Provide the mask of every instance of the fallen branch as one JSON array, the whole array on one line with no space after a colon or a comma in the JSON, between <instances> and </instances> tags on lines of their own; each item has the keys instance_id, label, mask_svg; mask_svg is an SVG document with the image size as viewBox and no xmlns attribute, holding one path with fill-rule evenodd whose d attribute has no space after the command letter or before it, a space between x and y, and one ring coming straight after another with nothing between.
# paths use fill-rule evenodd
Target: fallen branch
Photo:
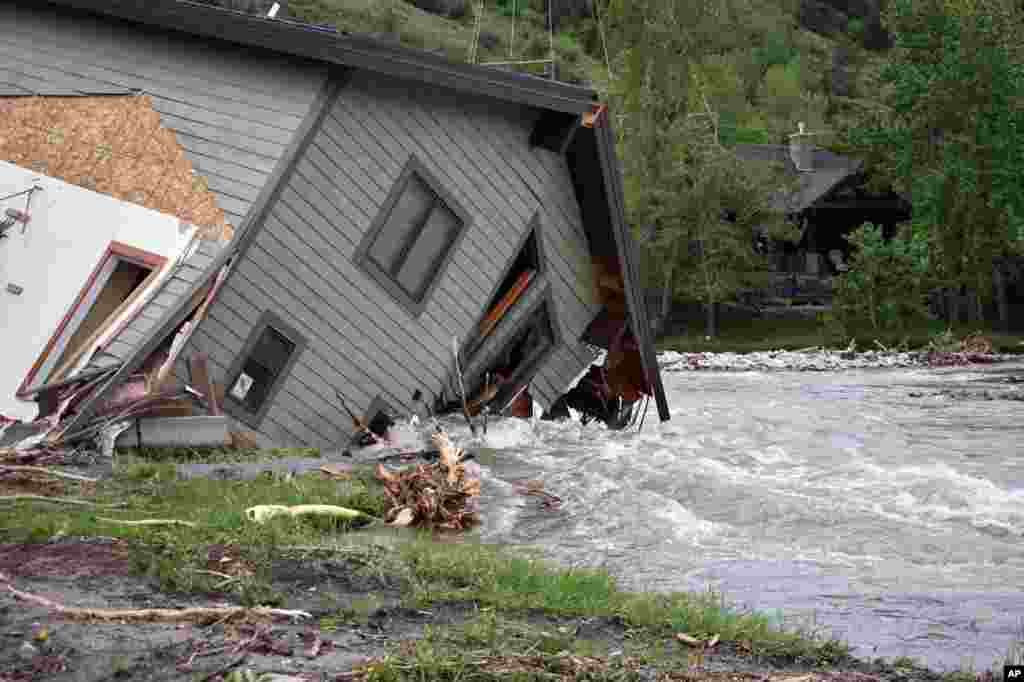
<instances>
[{"instance_id":1,"label":"fallen branch","mask_svg":"<svg viewBox=\"0 0 1024 682\"><path fill-rule=\"evenodd\" d=\"M22 465L0 465L0 472L9 471L16 472L39 473L66 479L93 483L98 482L98 478L89 477L61 472L42 467Z\"/></svg>"},{"instance_id":2,"label":"fallen branch","mask_svg":"<svg viewBox=\"0 0 1024 682\"><path fill-rule=\"evenodd\" d=\"M472 436L476 437L476 428L471 418L466 396L465 388L459 360L459 354L457 344L457 337L453 337L452 342L452 349L456 374L458 378L460 393L464 416L470 428Z\"/></svg>"},{"instance_id":3,"label":"fallen branch","mask_svg":"<svg viewBox=\"0 0 1024 682\"><path fill-rule=\"evenodd\" d=\"M99 517L95 517L99 521L128 526L147 526L180 525L195 528L199 525L193 522L175 519L154 519L132 520L127 520Z\"/></svg>"},{"instance_id":4,"label":"fallen branch","mask_svg":"<svg viewBox=\"0 0 1024 682\"><path fill-rule=\"evenodd\" d=\"M101 504L73 498L55 497L26 494L20 495L0 496L0 503L5 502L38 501L72 505L105 508L111 508L124 507L125 503L109 504Z\"/></svg>"},{"instance_id":5,"label":"fallen branch","mask_svg":"<svg viewBox=\"0 0 1024 682\"><path fill-rule=\"evenodd\" d=\"M198 607L178 609L139 609L85 608L69 607L40 596L18 590L8 583L7 589L16 599L54 610L60 615L70 619L91 620L111 620L137 622L194 622L203 623L221 619L227 619L244 616L311 619L312 615L306 611L279 609L264 607Z\"/></svg>"}]
</instances>

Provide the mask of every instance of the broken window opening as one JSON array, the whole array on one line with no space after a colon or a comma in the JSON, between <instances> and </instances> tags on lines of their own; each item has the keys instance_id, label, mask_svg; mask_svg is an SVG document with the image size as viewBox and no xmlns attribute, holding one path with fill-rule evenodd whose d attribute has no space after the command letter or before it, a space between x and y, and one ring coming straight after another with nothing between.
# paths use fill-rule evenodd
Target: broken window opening
<instances>
[{"instance_id":1,"label":"broken window opening","mask_svg":"<svg viewBox=\"0 0 1024 682\"><path fill-rule=\"evenodd\" d=\"M385 400L378 395L371 403L363 419L368 431L357 432L354 436L358 445L364 447L374 444L379 439L387 439L390 428L396 424L396 413Z\"/></svg>"},{"instance_id":2,"label":"broken window opening","mask_svg":"<svg viewBox=\"0 0 1024 682\"><path fill-rule=\"evenodd\" d=\"M532 226L514 261L510 265L506 274L486 308L486 312L475 331L475 336L468 345L465 352L467 359L473 355L505 317L507 313L523 295L541 270L541 260L537 240L537 228Z\"/></svg>"},{"instance_id":3,"label":"broken window opening","mask_svg":"<svg viewBox=\"0 0 1024 682\"><path fill-rule=\"evenodd\" d=\"M477 413L486 405L491 405L500 411L527 385L547 353L555 346L555 326L546 300L530 314L519 330L510 337L497 355L489 364L483 374L477 376L472 394L476 396L469 406L471 415Z\"/></svg>"},{"instance_id":4,"label":"broken window opening","mask_svg":"<svg viewBox=\"0 0 1024 682\"><path fill-rule=\"evenodd\" d=\"M227 405L232 405L242 411L245 416L259 422L272 402L274 396L281 387L288 372L306 343L305 339L276 315L267 310L253 329L230 374Z\"/></svg>"},{"instance_id":5,"label":"broken window opening","mask_svg":"<svg viewBox=\"0 0 1024 682\"><path fill-rule=\"evenodd\" d=\"M112 242L31 369L18 392L20 394L61 379L93 338L111 323L138 292L145 287L164 261L163 257L116 242Z\"/></svg>"}]
</instances>

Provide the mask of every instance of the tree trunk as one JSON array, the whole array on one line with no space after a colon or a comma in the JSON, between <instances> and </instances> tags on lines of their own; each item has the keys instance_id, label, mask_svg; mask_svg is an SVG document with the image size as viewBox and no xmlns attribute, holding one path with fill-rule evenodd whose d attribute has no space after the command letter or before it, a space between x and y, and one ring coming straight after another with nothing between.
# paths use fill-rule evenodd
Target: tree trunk
<instances>
[{"instance_id":1,"label":"tree trunk","mask_svg":"<svg viewBox=\"0 0 1024 682\"><path fill-rule=\"evenodd\" d=\"M1005 332L1009 332L1010 328L1009 315L1009 304L1007 294L1007 284L1002 264L997 264L994 269L994 274L995 291L998 310L999 328Z\"/></svg>"},{"instance_id":2,"label":"tree trunk","mask_svg":"<svg viewBox=\"0 0 1024 682\"><path fill-rule=\"evenodd\" d=\"M959 323L961 318L960 311L960 297L955 289L946 289L945 292L947 315L947 324L951 327Z\"/></svg>"},{"instance_id":3,"label":"tree trunk","mask_svg":"<svg viewBox=\"0 0 1024 682\"><path fill-rule=\"evenodd\" d=\"M677 239L673 244L671 256L665 267L665 279L664 277L659 324L659 333L664 333L666 329L668 317L671 311L671 307L674 296L673 277L675 265L679 246Z\"/></svg>"},{"instance_id":4,"label":"tree trunk","mask_svg":"<svg viewBox=\"0 0 1024 682\"><path fill-rule=\"evenodd\" d=\"M984 322L984 315L981 300L981 292L976 289L968 292L968 312L971 325L977 325Z\"/></svg>"},{"instance_id":5,"label":"tree trunk","mask_svg":"<svg viewBox=\"0 0 1024 682\"><path fill-rule=\"evenodd\" d=\"M719 302L710 302L705 304L707 318L705 335L716 339L719 333L718 324Z\"/></svg>"}]
</instances>

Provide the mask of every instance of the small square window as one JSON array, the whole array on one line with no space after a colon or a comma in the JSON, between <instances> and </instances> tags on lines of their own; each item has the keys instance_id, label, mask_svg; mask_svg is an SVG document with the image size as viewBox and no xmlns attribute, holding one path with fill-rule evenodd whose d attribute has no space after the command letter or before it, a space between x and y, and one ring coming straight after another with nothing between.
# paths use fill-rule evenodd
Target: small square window
<instances>
[{"instance_id":1,"label":"small square window","mask_svg":"<svg viewBox=\"0 0 1024 682\"><path fill-rule=\"evenodd\" d=\"M244 421L258 424L271 403L274 395L280 388L287 373L305 345L305 339L276 315L268 311L263 314L253 329L246 343L228 375L227 407L235 407Z\"/></svg>"},{"instance_id":2,"label":"small square window","mask_svg":"<svg viewBox=\"0 0 1024 682\"><path fill-rule=\"evenodd\" d=\"M415 316L422 312L432 287L436 284L469 221L464 211L447 195L422 164L411 158L383 207L380 215L371 228L356 254L356 261Z\"/></svg>"}]
</instances>

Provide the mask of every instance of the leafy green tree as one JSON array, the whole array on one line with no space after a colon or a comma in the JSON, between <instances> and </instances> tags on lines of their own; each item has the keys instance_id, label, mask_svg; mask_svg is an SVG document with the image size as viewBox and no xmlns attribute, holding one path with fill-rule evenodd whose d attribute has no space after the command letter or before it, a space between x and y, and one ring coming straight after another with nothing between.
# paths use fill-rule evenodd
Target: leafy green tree
<instances>
[{"instance_id":1,"label":"leafy green tree","mask_svg":"<svg viewBox=\"0 0 1024 682\"><path fill-rule=\"evenodd\" d=\"M767 258L754 249L757 230L765 229L774 237L784 236L792 239L794 230L781 215L770 211L771 196L787 186L779 169L753 165L743 162L730 151L714 145L690 148L679 170L685 190L675 224L663 232L661 239L674 255L674 267L669 285L673 292L685 292L688 297L703 303L707 314L706 334L713 337L718 335L718 311L720 303L733 299L738 292L765 285Z\"/></svg>"},{"instance_id":2,"label":"leafy green tree","mask_svg":"<svg viewBox=\"0 0 1024 682\"><path fill-rule=\"evenodd\" d=\"M911 321L925 317L924 295L928 281L928 243L910 230L887 241L880 226L865 223L846 238L854 248L847 272L833 278L834 286L833 315L848 332L867 321L873 329L904 329Z\"/></svg>"},{"instance_id":3,"label":"leafy green tree","mask_svg":"<svg viewBox=\"0 0 1024 682\"><path fill-rule=\"evenodd\" d=\"M983 303L992 300L994 262L1001 257L1024 251L1024 145L1024 65L1021 61L1020 40L1024 19L1024 8L1010 0L891 0L884 19L896 45L881 75L887 87L885 102L888 108L850 130L850 143L867 154L879 180L910 194L913 206L911 239L928 244L928 262L939 282L948 287L965 287L973 293L972 319L980 320Z\"/></svg>"}]
</instances>

